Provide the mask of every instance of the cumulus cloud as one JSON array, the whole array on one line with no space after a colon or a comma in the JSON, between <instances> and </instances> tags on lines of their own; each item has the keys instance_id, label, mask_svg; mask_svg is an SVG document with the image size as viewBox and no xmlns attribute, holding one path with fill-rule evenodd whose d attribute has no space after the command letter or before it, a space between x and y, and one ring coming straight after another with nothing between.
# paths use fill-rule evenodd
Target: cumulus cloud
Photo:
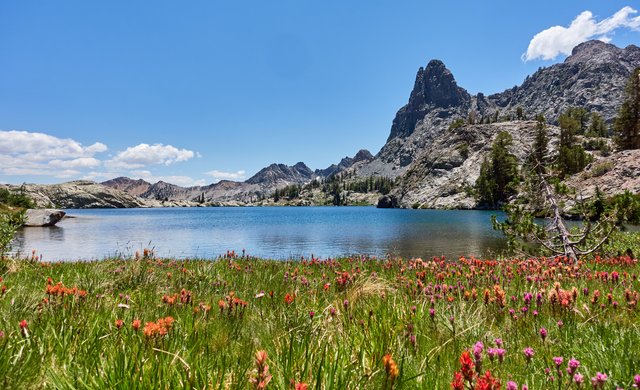
<instances>
[{"instance_id":1,"label":"cumulus cloud","mask_svg":"<svg viewBox=\"0 0 640 390\"><path fill-rule=\"evenodd\" d=\"M144 143L131 147L129 147L125 150L118 153L112 159L105 162L106 165L113 168L121 168L130 169L141 168L150 165L170 165L177 162L187 161L195 156L195 152L185 149L179 149L171 145L155 144L151 145Z\"/></svg>"},{"instance_id":2,"label":"cumulus cloud","mask_svg":"<svg viewBox=\"0 0 640 390\"><path fill-rule=\"evenodd\" d=\"M204 173L212 177L217 181L224 180L241 180L245 178L245 171L241 170L234 172L228 172L217 170L214 170Z\"/></svg>"},{"instance_id":3,"label":"cumulus cloud","mask_svg":"<svg viewBox=\"0 0 640 390\"><path fill-rule=\"evenodd\" d=\"M595 39L607 42L611 40L610 35L620 28L627 28L633 30L640 30L640 16L632 16L639 12L627 5L613 15L598 22L590 11L584 11L575 18L568 27L560 26L554 26L544 30L535 35L530 42L527 51L522 56L523 61L528 61L536 59L550 60L555 59L559 54L569 55L575 46L590 39Z\"/></svg>"},{"instance_id":4,"label":"cumulus cloud","mask_svg":"<svg viewBox=\"0 0 640 390\"><path fill-rule=\"evenodd\" d=\"M39 132L15 131L0 131L0 174L13 176L24 175L32 175L51 176L59 178L67 178L72 177L80 173L79 169L98 166L102 163L93 156L108 149L103 143L97 142L88 146L84 146L79 142L69 138L60 138Z\"/></svg>"}]
</instances>

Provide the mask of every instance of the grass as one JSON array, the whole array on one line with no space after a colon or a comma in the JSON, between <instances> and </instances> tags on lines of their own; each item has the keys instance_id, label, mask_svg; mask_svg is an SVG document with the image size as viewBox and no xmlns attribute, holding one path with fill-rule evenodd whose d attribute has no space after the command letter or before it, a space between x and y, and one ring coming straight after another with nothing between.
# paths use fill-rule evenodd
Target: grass
<instances>
[{"instance_id":1,"label":"grass","mask_svg":"<svg viewBox=\"0 0 640 390\"><path fill-rule=\"evenodd\" d=\"M0 386L7 389L40 388L73 389L96 388L123 389L196 388L200 389L255 388L252 379L270 379L266 388L353 389L449 389L462 353L483 342L480 372L488 371L505 386L509 380L532 389L578 388L566 371L570 357L581 361L577 372L584 376L586 388L598 372L608 375L604 388L630 388L640 369L640 311L637 307L640 265L629 257L584 260L572 266L562 259L494 260L463 259L456 261L353 258L283 262L239 257L232 253L215 261L157 259L149 253L136 259L69 263L41 263L35 260L5 260L0 267L4 289L0 299ZM170 316L174 320L166 335L150 335L152 323ZM505 359L489 358L489 348L498 348L495 339L501 339ZM536 352L529 363L522 350L528 347ZM266 351L266 362L256 362L256 351ZM552 357L565 358L558 371ZM549 332L545 340L540 335L541 327ZM134 319L142 322L137 330L132 326Z\"/></svg>"}]
</instances>

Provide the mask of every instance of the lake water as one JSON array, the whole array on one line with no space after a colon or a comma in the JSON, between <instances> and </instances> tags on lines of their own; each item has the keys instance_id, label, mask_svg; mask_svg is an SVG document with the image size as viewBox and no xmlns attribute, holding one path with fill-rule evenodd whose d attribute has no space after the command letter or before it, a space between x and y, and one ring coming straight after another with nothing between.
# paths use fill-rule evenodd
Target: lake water
<instances>
[{"instance_id":1,"label":"lake water","mask_svg":"<svg viewBox=\"0 0 640 390\"><path fill-rule=\"evenodd\" d=\"M56 227L38 228L23 228L18 233L12 249L28 255L34 249L47 260L99 259L115 255L130 256L144 248L153 248L157 255L181 258L213 258L232 250L262 257L280 259L316 256L323 258L357 254L380 256L427 257L444 255L453 258L463 255L488 255L505 247L505 242L500 233L492 230L490 218L495 212L486 211L377 209L372 207L246 207L242 208L190 208L67 210L67 214L76 218L63 219Z\"/></svg>"}]
</instances>

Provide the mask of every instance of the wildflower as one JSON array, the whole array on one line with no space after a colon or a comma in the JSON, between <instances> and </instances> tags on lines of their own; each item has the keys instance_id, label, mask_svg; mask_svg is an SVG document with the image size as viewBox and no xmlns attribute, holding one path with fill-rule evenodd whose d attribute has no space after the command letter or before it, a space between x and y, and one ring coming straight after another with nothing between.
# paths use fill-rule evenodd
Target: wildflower
<instances>
[{"instance_id":1,"label":"wildflower","mask_svg":"<svg viewBox=\"0 0 640 390\"><path fill-rule=\"evenodd\" d=\"M580 373L576 373L575 375L574 373L573 379L576 384L581 385L584 381L584 377Z\"/></svg>"},{"instance_id":2,"label":"wildflower","mask_svg":"<svg viewBox=\"0 0 640 390\"><path fill-rule=\"evenodd\" d=\"M272 378L272 376L269 372L269 367L266 363L267 357L267 352L263 350L256 351L256 358L255 362L256 366L256 373L254 377L249 380L254 385L254 389L265 389L268 384Z\"/></svg>"},{"instance_id":3,"label":"wildflower","mask_svg":"<svg viewBox=\"0 0 640 390\"><path fill-rule=\"evenodd\" d=\"M569 375L573 375L579 367L580 366L580 362L577 360L573 358L571 358L568 363L568 366L567 371Z\"/></svg>"},{"instance_id":4,"label":"wildflower","mask_svg":"<svg viewBox=\"0 0 640 390\"><path fill-rule=\"evenodd\" d=\"M475 375L474 364L468 351L464 351L460 356L459 360L461 367L461 372L464 377L467 381L471 381Z\"/></svg>"},{"instance_id":5,"label":"wildflower","mask_svg":"<svg viewBox=\"0 0 640 390\"><path fill-rule=\"evenodd\" d=\"M544 328L540 328L539 332L541 337L543 341L544 342L547 336L547 330L543 327Z\"/></svg>"},{"instance_id":6,"label":"wildflower","mask_svg":"<svg viewBox=\"0 0 640 390\"><path fill-rule=\"evenodd\" d=\"M518 386L516 382L512 381L510 381L507 383L506 390L518 390Z\"/></svg>"},{"instance_id":7,"label":"wildflower","mask_svg":"<svg viewBox=\"0 0 640 390\"><path fill-rule=\"evenodd\" d=\"M386 354L383 358L383 366L384 366L387 377L393 383L398 376L399 374L399 368L398 368L396 363L393 359L390 354Z\"/></svg>"},{"instance_id":8,"label":"wildflower","mask_svg":"<svg viewBox=\"0 0 640 390\"><path fill-rule=\"evenodd\" d=\"M500 338L496 338L495 341L496 346L501 347L503 346L503 340Z\"/></svg>"},{"instance_id":9,"label":"wildflower","mask_svg":"<svg viewBox=\"0 0 640 390\"><path fill-rule=\"evenodd\" d=\"M343 302L343 306L344 306L346 310L347 306L348 308L349 302L346 298Z\"/></svg>"},{"instance_id":10,"label":"wildflower","mask_svg":"<svg viewBox=\"0 0 640 390\"><path fill-rule=\"evenodd\" d=\"M640 375L635 375L633 379L634 381L633 387L638 388L640 388Z\"/></svg>"},{"instance_id":11,"label":"wildflower","mask_svg":"<svg viewBox=\"0 0 640 390\"><path fill-rule=\"evenodd\" d=\"M306 390L308 389L308 385L305 383L301 383L295 383L294 390Z\"/></svg>"},{"instance_id":12,"label":"wildflower","mask_svg":"<svg viewBox=\"0 0 640 390\"><path fill-rule=\"evenodd\" d=\"M139 330L139 329L141 325L141 321L138 319L134 319L132 322L132 327L134 330L135 331Z\"/></svg>"},{"instance_id":13,"label":"wildflower","mask_svg":"<svg viewBox=\"0 0 640 390\"><path fill-rule=\"evenodd\" d=\"M455 390L464 390L464 379L463 375L459 372L455 372L454 374L454 378L451 384L452 389Z\"/></svg>"},{"instance_id":14,"label":"wildflower","mask_svg":"<svg viewBox=\"0 0 640 390\"><path fill-rule=\"evenodd\" d=\"M329 310L329 312L332 317L336 315L336 309L332 307L330 307Z\"/></svg>"},{"instance_id":15,"label":"wildflower","mask_svg":"<svg viewBox=\"0 0 640 390\"><path fill-rule=\"evenodd\" d=\"M492 377L490 371L486 371L485 375L481 376L478 380L476 384L475 389L488 390L496 390L500 389L500 384L497 378Z\"/></svg>"},{"instance_id":16,"label":"wildflower","mask_svg":"<svg viewBox=\"0 0 640 390\"><path fill-rule=\"evenodd\" d=\"M21 333L24 337L28 337L28 325L26 320L21 320L23 321L20 321L19 325L21 332Z\"/></svg>"},{"instance_id":17,"label":"wildflower","mask_svg":"<svg viewBox=\"0 0 640 390\"><path fill-rule=\"evenodd\" d=\"M292 294L287 293L284 298L285 303L287 303L289 305L293 303L295 296L295 294L292 295Z\"/></svg>"},{"instance_id":18,"label":"wildflower","mask_svg":"<svg viewBox=\"0 0 640 390\"><path fill-rule=\"evenodd\" d=\"M560 328L564 325L562 320L560 320L557 322L557 326Z\"/></svg>"},{"instance_id":19,"label":"wildflower","mask_svg":"<svg viewBox=\"0 0 640 390\"><path fill-rule=\"evenodd\" d=\"M597 372L596 374L597 375L592 378L592 386L595 388L603 388L605 383L606 382L608 378L606 374L604 373Z\"/></svg>"},{"instance_id":20,"label":"wildflower","mask_svg":"<svg viewBox=\"0 0 640 390\"><path fill-rule=\"evenodd\" d=\"M262 298L265 294L264 291L260 291L262 292L257 293L255 296L256 299Z\"/></svg>"},{"instance_id":21,"label":"wildflower","mask_svg":"<svg viewBox=\"0 0 640 390\"><path fill-rule=\"evenodd\" d=\"M429 315L432 320L434 319L435 315L435 310L434 308L430 308L429 311Z\"/></svg>"},{"instance_id":22,"label":"wildflower","mask_svg":"<svg viewBox=\"0 0 640 390\"><path fill-rule=\"evenodd\" d=\"M118 319L116 320L115 321L115 325L118 330L121 328L122 328L123 324L123 320L119 319Z\"/></svg>"},{"instance_id":23,"label":"wildflower","mask_svg":"<svg viewBox=\"0 0 640 390\"><path fill-rule=\"evenodd\" d=\"M535 353L533 349L531 347L527 347L525 348L524 348L523 352L528 363L529 362L530 362Z\"/></svg>"},{"instance_id":24,"label":"wildflower","mask_svg":"<svg viewBox=\"0 0 640 390\"><path fill-rule=\"evenodd\" d=\"M310 311L309 314L310 319L314 319L313 318L315 314L315 313L314 311Z\"/></svg>"},{"instance_id":25,"label":"wildflower","mask_svg":"<svg viewBox=\"0 0 640 390\"><path fill-rule=\"evenodd\" d=\"M561 357L553 357L552 359L557 368L558 368L562 365L563 361L563 358Z\"/></svg>"}]
</instances>

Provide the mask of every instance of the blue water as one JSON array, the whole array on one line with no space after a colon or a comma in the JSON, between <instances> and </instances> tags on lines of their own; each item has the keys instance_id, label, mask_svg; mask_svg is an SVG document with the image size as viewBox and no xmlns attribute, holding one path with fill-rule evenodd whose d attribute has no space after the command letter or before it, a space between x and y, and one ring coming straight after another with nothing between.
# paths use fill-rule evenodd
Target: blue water
<instances>
[{"instance_id":1,"label":"blue water","mask_svg":"<svg viewBox=\"0 0 640 390\"><path fill-rule=\"evenodd\" d=\"M416 257L475 255L489 255L504 248L505 242L500 233L492 230L490 216L496 212L478 211L463 211L380 209L372 207L247 207L243 208L190 208L66 210L68 215L75 217L63 220L57 226L48 228L24 228L18 233L12 249L28 255L34 249L47 260L99 259L113 255L130 256L144 248L153 248L157 255L181 258L214 258L232 249L239 253L244 248L248 254L263 257L281 259L316 256L323 258L357 254L380 256L393 255Z\"/></svg>"}]
</instances>

